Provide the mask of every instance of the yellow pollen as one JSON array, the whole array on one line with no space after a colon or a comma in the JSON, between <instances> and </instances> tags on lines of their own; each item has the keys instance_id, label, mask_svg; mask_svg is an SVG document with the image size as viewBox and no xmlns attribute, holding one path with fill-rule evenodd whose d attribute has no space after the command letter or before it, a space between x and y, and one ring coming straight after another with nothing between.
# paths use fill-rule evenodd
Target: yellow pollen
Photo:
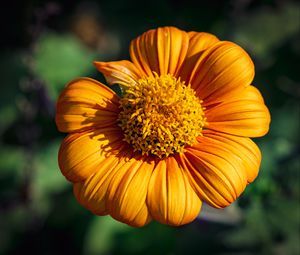
<instances>
[{"instance_id":1,"label":"yellow pollen","mask_svg":"<svg viewBox=\"0 0 300 255\"><path fill-rule=\"evenodd\" d=\"M164 75L158 76L155 72L154 77L141 78L135 85L126 87L124 96L120 101L121 111L118 118L120 126L124 133L124 140L133 146L134 150L140 152L144 155L154 155L163 158L175 153L183 153L185 145L191 145L196 142L196 137L201 135L205 120L203 109L201 105L201 100L196 97L195 92L190 86L170 75Z\"/></svg>"}]
</instances>

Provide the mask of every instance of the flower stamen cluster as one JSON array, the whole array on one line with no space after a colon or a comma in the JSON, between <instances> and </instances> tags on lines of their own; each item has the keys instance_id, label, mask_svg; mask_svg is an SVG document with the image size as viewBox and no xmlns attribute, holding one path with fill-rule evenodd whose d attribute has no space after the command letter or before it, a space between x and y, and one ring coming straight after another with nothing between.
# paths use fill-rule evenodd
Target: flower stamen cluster
<instances>
[{"instance_id":1,"label":"flower stamen cluster","mask_svg":"<svg viewBox=\"0 0 300 255\"><path fill-rule=\"evenodd\" d=\"M154 74L154 77L140 78L136 84L126 88L124 97L120 100L121 110L119 117L119 122L124 134L124 140L133 146L134 150L140 152L144 155L154 155L163 158L175 153L182 153L185 145L191 145L196 141L196 137L200 135L205 122L203 108L200 101L196 96L194 91L190 86L170 75L160 75Z\"/></svg>"}]
</instances>

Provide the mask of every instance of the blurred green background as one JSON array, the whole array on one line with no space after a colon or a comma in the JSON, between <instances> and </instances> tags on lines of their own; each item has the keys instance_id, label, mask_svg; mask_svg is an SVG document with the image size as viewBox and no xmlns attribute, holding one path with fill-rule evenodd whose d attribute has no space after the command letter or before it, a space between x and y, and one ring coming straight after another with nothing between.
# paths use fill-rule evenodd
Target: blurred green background
<instances>
[{"instance_id":1,"label":"blurred green background","mask_svg":"<svg viewBox=\"0 0 300 255\"><path fill-rule=\"evenodd\" d=\"M300 49L300 5L295 1L272 0L198 1L163 0L143 1L134 0L126 1L111 0L103 1L12 1L1 3L1 47L0 70L1 74L0 125L0 254L146 254L195 254L246 255L255 254L300 255L299 239L300 221L299 194L300 149L299 145ZM93 60L107 61L127 59L129 41L148 29L171 24L187 31L193 30L211 32L223 40L231 40L243 46L253 58L256 66L255 85L260 89L271 112L272 118L271 129L267 136L256 140L264 154L259 177L246 190L236 203L222 211L213 210L205 206L198 219L186 226L175 228L154 223L140 229L135 229L106 217L96 217L78 205L73 196L71 186L62 176L57 165L57 154L60 142L64 136L57 131L54 123L55 103L58 95L68 81L79 76L89 76L104 81L103 76L96 72L92 64Z\"/></svg>"}]
</instances>

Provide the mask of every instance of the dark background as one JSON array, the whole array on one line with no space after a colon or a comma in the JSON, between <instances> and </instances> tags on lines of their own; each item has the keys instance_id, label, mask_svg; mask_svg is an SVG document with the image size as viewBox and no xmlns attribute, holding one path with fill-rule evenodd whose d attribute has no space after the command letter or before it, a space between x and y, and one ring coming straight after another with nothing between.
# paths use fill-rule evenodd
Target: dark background
<instances>
[{"instance_id":1,"label":"dark background","mask_svg":"<svg viewBox=\"0 0 300 255\"><path fill-rule=\"evenodd\" d=\"M0 114L0 254L166 254L213 254L228 255L273 254L277 255L300 254L299 239L300 218L299 197L299 149L300 45L300 5L295 1L251 0L229 1L181 1L177 0L129 1L30 1L1 1L0 73L1 77ZM234 41L246 49L254 60L256 68L255 85L260 89L271 112L272 120L270 132L264 138L256 139L263 153L263 159L259 176L246 190L236 203L222 211L213 210L205 206L198 219L191 224L177 228L154 223L140 229L135 229L106 217L96 217L78 205L73 196L71 186L62 176L57 165L57 151L64 135L57 131L54 122L55 102L59 93L67 82L79 76L89 76L104 81L102 76L96 72L92 64L93 60L109 61L127 59L130 40L149 29L171 24L187 31L204 31L213 33L223 40Z\"/></svg>"}]
</instances>

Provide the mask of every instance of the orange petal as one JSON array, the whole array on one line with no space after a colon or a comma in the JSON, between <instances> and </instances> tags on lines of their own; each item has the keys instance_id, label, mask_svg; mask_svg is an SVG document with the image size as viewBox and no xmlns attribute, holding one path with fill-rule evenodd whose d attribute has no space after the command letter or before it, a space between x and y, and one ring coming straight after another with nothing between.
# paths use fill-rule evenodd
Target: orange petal
<instances>
[{"instance_id":1,"label":"orange petal","mask_svg":"<svg viewBox=\"0 0 300 255\"><path fill-rule=\"evenodd\" d=\"M242 90L247 86L249 86L254 76L254 65L248 54L239 46L231 42L222 41L207 49L197 61L193 70L191 70L189 78L186 82L191 84L191 85L196 91L197 96L204 101L205 105L213 104L224 100L231 96L233 92Z\"/></svg>"},{"instance_id":2,"label":"orange petal","mask_svg":"<svg viewBox=\"0 0 300 255\"><path fill-rule=\"evenodd\" d=\"M107 62L94 62L95 67L96 65L97 70L101 72L105 77L107 82L110 84L119 84L124 86L133 85L143 76L135 66L134 64L129 61L125 60L121 60L123 61Z\"/></svg>"},{"instance_id":3,"label":"orange petal","mask_svg":"<svg viewBox=\"0 0 300 255\"><path fill-rule=\"evenodd\" d=\"M260 92L255 86L251 85L249 86L247 86L244 90L243 88L242 94L240 91L236 91L231 94L230 98L229 98L225 101L230 100L230 101L232 100L241 98L241 95L243 95L242 99L245 100L256 101L260 102L264 104L264 100Z\"/></svg>"},{"instance_id":4,"label":"orange petal","mask_svg":"<svg viewBox=\"0 0 300 255\"><path fill-rule=\"evenodd\" d=\"M60 96L57 103L56 118L56 125L61 132L75 132L87 130L95 127L100 128L107 127L116 124L119 110L118 96L111 90L104 85L97 81L89 78L81 78L70 82Z\"/></svg>"},{"instance_id":5,"label":"orange petal","mask_svg":"<svg viewBox=\"0 0 300 255\"><path fill-rule=\"evenodd\" d=\"M206 50L210 47L211 47L218 42L219 42L219 39L215 36L211 34L203 32L197 33L199 32L190 32L188 33L189 37L189 43L188 50L186 55L185 60L180 71L178 75L179 76L181 77L183 81L189 80L191 73L194 68L197 61L203 53Z\"/></svg>"},{"instance_id":6,"label":"orange petal","mask_svg":"<svg viewBox=\"0 0 300 255\"><path fill-rule=\"evenodd\" d=\"M170 157L166 159L158 162L150 180L148 190L147 203L151 216L158 221L165 224L174 225L181 225L186 224L194 220L199 213L201 206L201 202L191 186L184 171L173 157Z\"/></svg>"},{"instance_id":7,"label":"orange petal","mask_svg":"<svg viewBox=\"0 0 300 255\"><path fill-rule=\"evenodd\" d=\"M58 158L60 168L64 176L69 180L73 182L77 182L85 180L92 174L96 172L101 166L101 165L108 155L117 153L125 144L122 140L123 136L118 127L108 127L110 128L101 129L93 132L73 134L70 135L65 138L60 148Z\"/></svg>"},{"instance_id":8,"label":"orange petal","mask_svg":"<svg viewBox=\"0 0 300 255\"><path fill-rule=\"evenodd\" d=\"M130 49L130 55L133 62L138 68L140 72L145 74L145 76L153 76L153 72L155 72L159 75L168 74L175 74L180 67L184 60L188 47L188 43L189 39L187 33L174 27L164 27L154 30L150 30L141 35L131 42Z\"/></svg>"},{"instance_id":9,"label":"orange petal","mask_svg":"<svg viewBox=\"0 0 300 255\"><path fill-rule=\"evenodd\" d=\"M74 194L79 203L86 208L91 211L95 214L100 215L105 215L109 213L106 207L106 198L108 186L112 177L116 170L124 164L126 156L122 151L119 154L113 155L108 156L105 160L104 159L99 167L98 165L97 171L84 181L80 182L74 184Z\"/></svg>"},{"instance_id":10,"label":"orange petal","mask_svg":"<svg viewBox=\"0 0 300 255\"><path fill-rule=\"evenodd\" d=\"M136 227L141 227L148 223L151 219L145 202L146 200L148 184L154 167L154 161L149 161L145 158L132 158L117 171L112 178L108 189L107 202L107 207L112 217L120 221Z\"/></svg>"},{"instance_id":11,"label":"orange petal","mask_svg":"<svg viewBox=\"0 0 300 255\"><path fill-rule=\"evenodd\" d=\"M208 123L206 127L213 130L230 134L248 137L257 137L265 135L269 131L270 118L270 114L267 107L265 106L261 95L259 91L252 86L249 86L240 93L239 97L233 97L226 101L207 110L205 114Z\"/></svg>"},{"instance_id":12,"label":"orange petal","mask_svg":"<svg viewBox=\"0 0 300 255\"><path fill-rule=\"evenodd\" d=\"M104 195L99 201L99 198L90 197L87 195L85 193L84 183L78 182L79 183L74 183L73 188L73 192L75 197L80 205L94 213L94 214L104 216L102 215L107 215L108 213L106 209Z\"/></svg>"},{"instance_id":13,"label":"orange petal","mask_svg":"<svg viewBox=\"0 0 300 255\"><path fill-rule=\"evenodd\" d=\"M203 137L198 137L198 141L201 143L210 144L217 144L225 149L234 156L242 163L243 167L240 171L245 171L247 178L247 182L250 183L254 181L258 174L259 169L261 160L261 153L259 149L255 143L249 138L230 135L209 130L203 130Z\"/></svg>"},{"instance_id":14,"label":"orange petal","mask_svg":"<svg viewBox=\"0 0 300 255\"><path fill-rule=\"evenodd\" d=\"M212 206L219 208L222 208L227 206L237 199L237 198L244 190L248 182L248 174L245 168L246 163L231 150L231 146L226 146L218 141L203 136L198 138L199 142L191 147L186 148L186 152L181 157L181 162L189 171L190 180L195 190L201 199L205 201Z\"/></svg>"}]
</instances>

